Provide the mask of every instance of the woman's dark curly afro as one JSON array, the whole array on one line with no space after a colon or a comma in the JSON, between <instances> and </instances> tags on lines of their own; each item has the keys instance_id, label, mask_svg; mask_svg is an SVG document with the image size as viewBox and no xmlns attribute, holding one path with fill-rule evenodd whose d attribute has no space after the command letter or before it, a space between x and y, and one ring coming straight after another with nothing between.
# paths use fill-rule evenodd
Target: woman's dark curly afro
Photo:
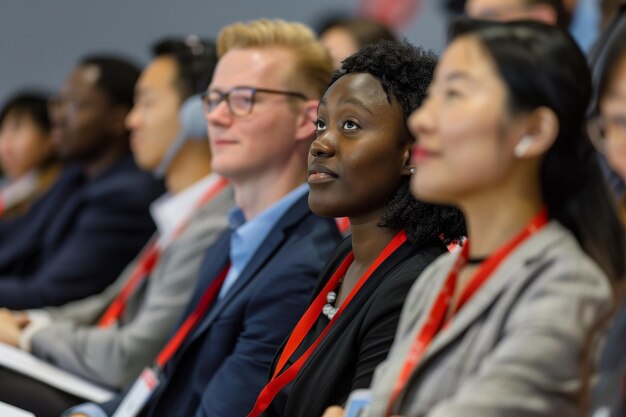
<instances>
[{"instance_id":1,"label":"woman's dark curly afro","mask_svg":"<svg viewBox=\"0 0 626 417\"><path fill-rule=\"evenodd\" d=\"M334 73L327 89L340 78L351 73L368 73L378 78L390 104L394 98L402 106L405 123L411 113L419 107L424 99L438 59L434 53L415 46L406 41L398 42L384 40L364 47L359 51L344 60L341 68ZM396 190L386 205L379 226L396 230L405 230L410 241L419 247L458 242L466 233L463 215L458 209L451 206L426 203L415 199L409 191L410 176L402 177ZM407 136L398 140L414 140L407 129Z\"/></svg>"}]
</instances>

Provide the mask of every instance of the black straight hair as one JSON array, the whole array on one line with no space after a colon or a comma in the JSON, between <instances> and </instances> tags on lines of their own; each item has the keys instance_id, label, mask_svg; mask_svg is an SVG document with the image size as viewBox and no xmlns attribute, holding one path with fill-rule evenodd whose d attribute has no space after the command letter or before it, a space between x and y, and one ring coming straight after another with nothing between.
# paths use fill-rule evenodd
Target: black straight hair
<instances>
[{"instance_id":1,"label":"black straight hair","mask_svg":"<svg viewBox=\"0 0 626 417\"><path fill-rule=\"evenodd\" d=\"M176 85L182 100L184 100L194 94L200 93L206 90L211 79L218 59L215 43L213 41L199 38L194 36L190 36L185 39L179 38L168 38L158 41L152 48L152 53L154 58L161 57L171 57L176 61L178 71Z\"/></svg>"},{"instance_id":2,"label":"black straight hair","mask_svg":"<svg viewBox=\"0 0 626 417\"><path fill-rule=\"evenodd\" d=\"M540 171L540 181L543 199L547 206L550 217L557 220L574 234L583 249L591 258L595 260L613 282L623 279L625 272L624 257L626 250L623 227L617 212L615 200L608 187L596 157L595 150L586 133L585 124L586 110L591 97L592 89L590 72L584 55L570 36L557 28L533 21L520 21L501 23L462 19L456 21L451 28L451 40L465 35L477 39L494 63L508 90L509 109L513 114L528 112L543 106L551 109L556 114L559 124L559 131L553 145L544 156Z\"/></svg>"},{"instance_id":3,"label":"black straight hair","mask_svg":"<svg viewBox=\"0 0 626 417\"><path fill-rule=\"evenodd\" d=\"M48 101L50 97L47 93L33 91L21 91L13 95L5 102L0 111L0 127L4 122L8 115L19 117L29 117L42 132L49 133L51 129L51 123L48 111Z\"/></svg>"}]
</instances>

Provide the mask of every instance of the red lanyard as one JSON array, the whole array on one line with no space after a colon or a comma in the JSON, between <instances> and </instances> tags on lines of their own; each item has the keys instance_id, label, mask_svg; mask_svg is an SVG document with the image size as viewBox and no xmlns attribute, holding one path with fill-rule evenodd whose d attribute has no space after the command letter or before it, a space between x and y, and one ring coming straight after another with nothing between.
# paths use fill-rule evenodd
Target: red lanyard
<instances>
[{"instance_id":1,"label":"red lanyard","mask_svg":"<svg viewBox=\"0 0 626 417\"><path fill-rule=\"evenodd\" d=\"M206 312L213 303L217 297L230 268L230 263L228 263L218 276L204 292L196 308L185 320L174 335L168 342L166 346L162 349L156 359L156 365L162 369L168 361L177 351L188 335L203 317Z\"/></svg>"},{"instance_id":2,"label":"red lanyard","mask_svg":"<svg viewBox=\"0 0 626 417\"><path fill-rule=\"evenodd\" d=\"M129 299L136 289L149 275L157 264L163 249L156 246L156 241L153 241L138 261L135 268L127 282L117 296L112 302L102 316L98 323L98 327L106 328L116 323L123 313ZM220 178L205 191L196 203L196 207L193 213L206 204L224 189L228 185L228 181L224 178ZM191 215L180 224L178 228L174 231L172 240L177 239L184 231L191 221Z\"/></svg>"},{"instance_id":3,"label":"red lanyard","mask_svg":"<svg viewBox=\"0 0 626 417\"><path fill-rule=\"evenodd\" d=\"M444 284L438 295L426 321L420 330L408 353L395 385L392 391L386 414L386 416L391 415L392 409L399 395L404 388L411 374L423 357L427 349L439 331L447 325L449 321L488 280L492 273L509 254L523 242L546 225L548 220L547 209L542 209L526 226L521 232L510 241L499 249L482 263L464 289L448 321L445 320L455 290L458 273L467 261L469 252L469 240L465 243Z\"/></svg>"},{"instance_id":4,"label":"red lanyard","mask_svg":"<svg viewBox=\"0 0 626 417\"><path fill-rule=\"evenodd\" d=\"M351 225L348 217L340 217L342 218L337 218L335 219L337 227L339 231L342 235L346 233L350 230Z\"/></svg>"},{"instance_id":5,"label":"red lanyard","mask_svg":"<svg viewBox=\"0 0 626 417\"><path fill-rule=\"evenodd\" d=\"M380 254L360 279L344 301L333 318L307 350L284 372L279 375L288 360L294 353L318 319L326 302L326 294L336 288L340 280L345 274L354 258L354 253L350 252L304 314L292 332L278 361L273 377L261 392L252 411L249 413L248 417L256 417L263 413L283 387L293 381L302 367L341 315L350 302L377 268L406 241L406 232L400 231Z\"/></svg>"}]
</instances>

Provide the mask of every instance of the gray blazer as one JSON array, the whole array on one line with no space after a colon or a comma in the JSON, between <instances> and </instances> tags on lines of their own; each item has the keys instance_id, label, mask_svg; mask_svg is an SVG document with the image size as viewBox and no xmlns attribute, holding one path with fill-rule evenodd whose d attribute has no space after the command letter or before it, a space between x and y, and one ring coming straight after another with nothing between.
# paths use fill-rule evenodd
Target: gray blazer
<instances>
[{"instance_id":1,"label":"gray blazer","mask_svg":"<svg viewBox=\"0 0 626 417\"><path fill-rule=\"evenodd\" d=\"M163 254L148 280L132 295L118 324L105 328L100 328L96 325L101 315L131 275L135 262L131 263L117 280L102 293L91 297L47 310L53 316L53 324L36 332L32 339L32 351L34 355L59 367L111 388L120 389L135 379L144 367L149 366L170 335L173 325L178 321L195 285L198 271L206 250L227 227L227 213L234 205L233 191L229 187L197 212L184 232Z\"/></svg>"},{"instance_id":2,"label":"gray blazer","mask_svg":"<svg viewBox=\"0 0 626 417\"><path fill-rule=\"evenodd\" d=\"M525 242L503 262L490 279L460 311L448 327L441 331L428 348L423 359L412 374L405 390L399 397L392 414L410 417L498 417L535 416L566 417L580 415L581 390L585 389L584 373L597 343L593 342L599 322L608 314L612 301L612 290L608 280L596 264L584 253L571 233L553 220L542 230ZM406 301L394 343L387 360L377 368L373 385L373 402L368 417L383 417L393 387L408 351L451 267L458 254L447 254L442 256L426 270L413 287Z\"/></svg>"}]
</instances>

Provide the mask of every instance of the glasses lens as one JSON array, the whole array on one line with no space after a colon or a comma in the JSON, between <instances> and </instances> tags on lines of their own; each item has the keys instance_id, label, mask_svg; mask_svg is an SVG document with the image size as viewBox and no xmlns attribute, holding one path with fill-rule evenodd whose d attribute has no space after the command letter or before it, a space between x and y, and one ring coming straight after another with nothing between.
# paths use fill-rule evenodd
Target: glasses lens
<instances>
[{"instance_id":1,"label":"glasses lens","mask_svg":"<svg viewBox=\"0 0 626 417\"><path fill-rule=\"evenodd\" d=\"M239 116L243 116L247 115L251 113L254 102L254 90L249 88L236 88L231 91L228 98L230 107L233 114Z\"/></svg>"}]
</instances>

